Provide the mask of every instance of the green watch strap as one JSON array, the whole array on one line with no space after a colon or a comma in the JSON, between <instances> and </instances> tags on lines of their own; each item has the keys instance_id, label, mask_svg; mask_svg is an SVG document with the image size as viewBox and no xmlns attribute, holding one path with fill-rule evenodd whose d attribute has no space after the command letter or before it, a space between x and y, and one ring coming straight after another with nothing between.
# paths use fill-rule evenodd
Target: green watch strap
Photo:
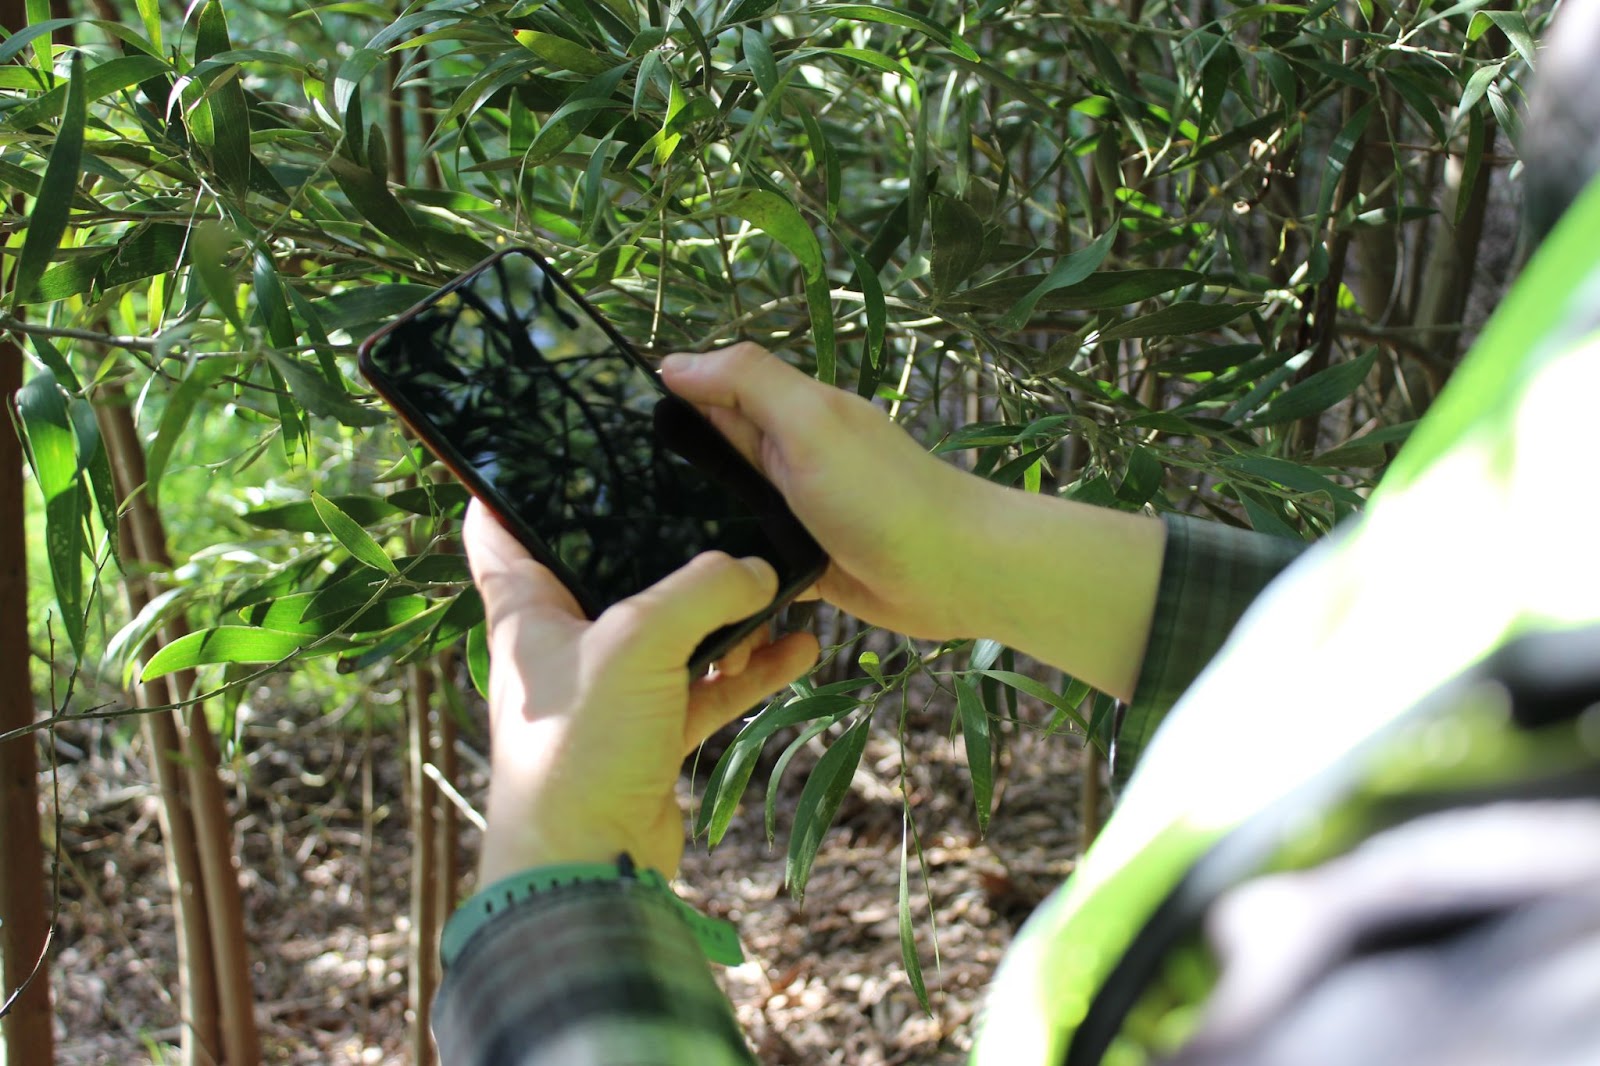
<instances>
[{"instance_id":1,"label":"green watch strap","mask_svg":"<svg viewBox=\"0 0 1600 1066\"><path fill-rule=\"evenodd\" d=\"M745 961L736 929L731 923L703 915L675 894L665 877L654 869L637 869L626 853L613 864L597 863L556 865L533 868L499 880L474 894L454 912L443 929L440 947L442 965L448 970L470 939L490 920L540 895L576 885L630 882L659 893L675 907L709 960L725 965L737 965Z\"/></svg>"}]
</instances>

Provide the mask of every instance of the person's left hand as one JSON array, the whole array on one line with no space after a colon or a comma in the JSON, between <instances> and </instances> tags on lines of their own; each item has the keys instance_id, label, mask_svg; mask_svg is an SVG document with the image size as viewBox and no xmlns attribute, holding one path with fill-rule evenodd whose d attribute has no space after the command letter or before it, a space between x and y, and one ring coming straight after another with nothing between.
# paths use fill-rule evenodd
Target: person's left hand
<instances>
[{"instance_id":1,"label":"person's left hand","mask_svg":"<svg viewBox=\"0 0 1600 1066\"><path fill-rule=\"evenodd\" d=\"M705 635L763 609L776 594L777 576L764 560L738 560L718 551L701 554L662 581L588 621L569 591L475 500L467 511L463 537L474 580L484 599L490 654L491 783L479 881L483 885L533 866L575 862L611 862L626 851L637 864L673 876L684 849L684 826L673 788L685 756L712 733L812 667L820 649L811 633L793 633L769 646L761 630L725 656L708 676L690 679L685 663Z\"/></svg>"}]
</instances>

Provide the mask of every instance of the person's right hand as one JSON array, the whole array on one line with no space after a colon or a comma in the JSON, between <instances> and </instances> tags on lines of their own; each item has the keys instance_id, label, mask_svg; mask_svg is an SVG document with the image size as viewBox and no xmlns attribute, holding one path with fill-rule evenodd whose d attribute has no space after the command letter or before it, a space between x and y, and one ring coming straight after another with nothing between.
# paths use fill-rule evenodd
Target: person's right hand
<instances>
[{"instance_id":1,"label":"person's right hand","mask_svg":"<svg viewBox=\"0 0 1600 1066\"><path fill-rule=\"evenodd\" d=\"M1148 517L1001 486L936 459L867 400L818 382L751 343L702 355L669 357L661 367L666 387L698 407L772 482L832 559L816 590L823 598L867 622L924 640L990 637L1120 698L1132 697L1152 623L1165 545L1165 525Z\"/></svg>"},{"instance_id":2,"label":"person's right hand","mask_svg":"<svg viewBox=\"0 0 1600 1066\"><path fill-rule=\"evenodd\" d=\"M781 491L792 509L832 559L816 590L825 599L866 622L917 638L942 640L982 635L975 607L983 600L981 560L986 556L978 522L998 487L935 458L866 399L816 381L756 345L745 343L702 355L672 355L661 364L666 387L693 404Z\"/></svg>"}]
</instances>

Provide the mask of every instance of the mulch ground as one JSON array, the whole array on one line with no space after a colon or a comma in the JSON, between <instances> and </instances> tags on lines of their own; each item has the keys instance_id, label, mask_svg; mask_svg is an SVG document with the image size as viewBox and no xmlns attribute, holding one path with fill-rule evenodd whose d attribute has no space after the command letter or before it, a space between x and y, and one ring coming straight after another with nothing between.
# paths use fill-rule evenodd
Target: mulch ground
<instances>
[{"instance_id":1,"label":"mulch ground","mask_svg":"<svg viewBox=\"0 0 1600 1066\"><path fill-rule=\"evenodd\" d=\"M880 714L860 768L815 864L802 907L782 887L788 814L821 747L815 741L793 760L779 789L777 845L769 845L762 819L768 762L757 770L741 810L718 849L692 842L682 870L683 894L703 909L738 921L749 962L723 972L724 984L763 1064L940 1065L964 1062L982 993L1007 942L1030 909L1070 870L1077 847L1079 749L1076 740L1012 723L996 785L999 803L986 838L979 838L962 745L950 741L951 708L930 691L914 697L905 719L904 778L924 850L925 871L912 860L911 910L933 1013L920 1010L902 961L897 908L902 826L902 747L893 730L900 708ZM410 1063L406 1041L407 885L411 853L404 802L404 742L397 729L365 741L358 721L267 703L258 708L226 773L235 810L262 1039L271 1063ZM178 1037L176 956L157 805L139 732L125 724L88 724L61 734L60 903L52 973L60 1064L167 1062ZM479 796L484 781L468 754L464 793ZM370 765L372 814L363 818L364 770ZM463 834L462 856L470 868L476 833ZM1023 701L1024 721L1045 718ZM699 788L685 776L686 806Z\"/></svg>"}]
</instances>

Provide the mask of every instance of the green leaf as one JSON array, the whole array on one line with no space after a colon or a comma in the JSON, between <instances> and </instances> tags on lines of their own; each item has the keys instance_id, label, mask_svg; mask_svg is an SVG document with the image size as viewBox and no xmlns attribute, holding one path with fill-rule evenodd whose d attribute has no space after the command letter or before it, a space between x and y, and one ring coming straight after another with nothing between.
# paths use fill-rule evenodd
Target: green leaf
<instances>
[{"instance_id":1,"label":"green leaf","mask_svg":"<svg viewBox=\"0 0 1600 1066\"><path fill-rule=\"evenodd\" d=\"M755 27L747 25L742 29L741 40L745 58L750 68L753 78L765 98L776 100L779 90L779 74L775 57L763 33Z\"/></svg>"},{"instance_id":2,"label":"green leaf","mask_svg":"<svg viewBox=\"0 0 1600 1066\"><path fill-rule=\"evenodd\" d=\"M768 845L774 844L778 801L782 783L792 759L812 740L834 724L838 718L831 718L812 722L786 746L774 764L767 783L764 806L764 825Z\"/></svg>"},{"instance_id":3,"label":"green leaf","mask_svg":"<svg viewBox=\"0 0 1600 1066\"><path fill-rule=\"evenodd\" d=\"M1228 323L1249 312L1260 304L1207 304L1189 301L1180 301L1146 314L1122 321L1107 328L1098 337L1103 341L1130 338L1140 338L1184 335L1207 331Z\"/></svg>"},{"instance_id":4,"label":"green leaf","mask_svg":"<svg viewBox=\"0 0 1600 1066\"><path fill-rule=\"evenodd\" d=\"M86 70L83 88L86 105L113 93L135 86L170 69L169 65L160 59L147 55L131 55L112 59ZM12 129L20 130L52 121L64 111L71 83L58 86L4 113L4 122Z\"/></svg>"},{"instance_id":5,"label":"green leaf","mask_svg":"<svg viewBox=\"0 0 1600 1066\"><path fill-rule=\"evenodd\" d=\"M908 806L903 812L903 820L898 893L898 924L902 958L910 984L924 1012L931 1015L931 1011L916 945L909 901L908 853L911 834Z\"/></svg>"},{"instance_id":6,"label":"green leaf","mask_svg":"<svg viewBox=\"0 0 1600 1066\"><path fill-rule=\"evenodd\" d=\"M51 149L38 197L28 221L21 252L13 279L13 303L24 303L58 249L68 224L71 201L78 184L87 112L83 52L74 51L62 121Z\"/></svg>"},{"instance_id":7,"label":"green leaf","mask_svg":"<svg viewBox=\"0 0 1600 1066\"><path fill-rule=\"evenodd\" d=\"M299 635L241 626L222 626L185 635L166 645L153 655L140 674L141 680L146 681L201 665L220 663L275 663L299 652L314 639ZM315 651L324 654L338 650L344 645L326 640Z\"/></svg>"},{"instance_id":8,"label":"green leaf","mask_svg":"<svg viewBox=\"0 0 1600 1066\"><path fill-rule=\"evenodd\" d=\"M470 679L481 698L488 699L490 663L489 659L486 623L480 623L468 631L466 655Z\"/></svg>"},{"instance_id":9,"label":"green leaf","mask_svg":"<svg viewBox=\"0 0 1600 1066\"><path fill-rule=\"evenodd\" d=\"M154 51L158 53L162 52L162 28L159 7L160 0L136 0L136 6L147 37Z\"/></svg>"},{"instance_id":10,"label":"green leaf","mask_svg":"<svg viewBox=\"0 0 1600 1066\"><path fill-rule=\"evenodd\" d=\"M1357 359L1327 367L1284 392L1245 423L1246 427L1276 424L1293 421L1320 413L1352 394L1369 376L1377 357L1377 349L1373 348Z\"/></svg>"},{"instance_id":11,"label":"green leaf","mask_svg":"<svg viewBox=\"0 0 1600 1066\"><path fill-rule=\"evenodd\" d=\"M829 285L826 276L820 274L806 279L805 288L817 369L816 376L819 381L829 385L835 384L836 372L835 322Z\"/></svg>"},{"instance_id":12,"label":"green leaf","mask_svg":"<svg viewBox=\"0 0 1600 1066\"><path fill-rule=\"evenodd\" d=\"M1001 328L1013 330L1023 328L1039 301L1049 293L1079 284L1097 269L1108 254L1119 229L1113 225L1093 242L1063 258L998 321Z\"/></svg>"},{"instance_id":13,"label":"green leaf","mask_svg":"<svg viewBox=\"0 0 1600 1066\"><path fill-rule=\"evenodd\" d=\"M1380 428L1348 441L1316 457L1315 462L1317 466L1340 467L1369 467L1381 465L1389 458L1388 448L1403 443L1418 423L1413 420Z\"/></svg>"},{"instance_id":14,"label":"green leaf","mask_svg":"<svg viewBox=\"0 0 1600 1066\"><path fill-rule=\"evenodd\" d=\"M212 165L222 182L241 196L249 188L251 168L250 137L251 120L241 78L241 68L232 67L209 79L205 97L196 109L209 108L209 122L195 124L196 138L210 152ZM219 0L210 0L201 11L198 19L195 55L197 63L216 55L230 51L232 47L223 5ZM202 129L209 135L202 138Z\"/></svg>"},{"instance_id":15,"label":"green leaf","mask_svg":"<svg viewBox=\"0 0 1600 1066\"><path fill-rule=\"evenodd\" d=\"M1081 688L1076 682L1070 686L1065 694L1056 692L1037 680L1013 671L991 669L979 671L984 677L989 677L1041 701L1053 708L1056 712L1047 731L1053 733L1069 720L1087 735L1089 731L1088 723L1077 710L1089 691L1086 685Z\"/></svg>"},{"instance_id":16,"label":"green leaf","mask_svg":"<svg viewBox=\"0 0 1600 1066\"><path fill-rule=\"evenodd\" d=\"M964 201L954 197L936 194L929 197L932 246L930 264L935 298L943 297L968 279L982 262L984 249L983 223L976 211Z\"/></svg>"},{"instance_id":17,"label":"green leaf","mask_svg":"<svg viewBox=\"0 0 1600 1066\"><path fill-rule=\"evenodd\" d=\"M529 29L521 29L514 32L515 39L527 49L558 68L589 76L602 74L612 69L618 60L598 55L585 46L555 34Z\"/></svg>"},{"instance_id":18,"label":"green leaf","mask_svg":"<svg viewBox=\"0 0 1600 1066\"><path fill-rule=\"evenodd\" d=\"M405 208L393 194L384 178L368 167L339 155L328 157L327 164L341 190L355 210L378 230L408 250L420 253L427 249L424 235Z\"/></svg>"},{"instance_id":19,"label":"green leaf","mask_svg":"<svg viewBox=\"0 0 1600 1066\"><path fill-rule=\"evenodd\" d=\"M17 407L28 446L28 458L45 505L45 543L60 619L75 653L82 656L86 608L83 591L82 558L84 551L84 524L89 506L75 449L75 434L64 394L49 369L37 372L17 394Z\"/></svg>"},{"instance_id":20,"label":"green leaf","mask_svg":"<svg viewBox=\"0 0 1600 1066\"><path fill-rule=\"evenodd\" d=\"M1332 481L1322 474L1308 467L1292 461L1264 455L1243 455L1227 459L1221 465L1224 471L1236 471L1297 492L1308 493L1326 493L1331 499L1359 507L1365 502L1362 497L1351 489Z\"/></svg>"},{"instance_id":21,"label":"green leaf","mask_svg":"<svg viewBox=\"0 0 1600 1066\"><path fill-rule=\"evenodd\" d=\"M242 517L244 521L258 528L304 533L326 533L327 528L313 502L306 500L262 508L245 513ZM342 495L329 498L339 511L363 527L399 513L398 508L382 499L370 496Z\"/></svg>"},{"instance_id":22,"label":"green leaf","mask_svg":"<svg viewBox=\"0 0 1600 1066\"><path fill-rule=\"evenodd\" d=\"M975 688L964 677L956 677L955 681L958 709L963 739L973 786L979 834L985 836L989 824L993 798L993 771L989 716Z\"/></svg>"},{"instance_id":23,"label":"green leaf","mask_svg":"<svg viewBox=\"0 0 1600 1066\"><path fill-rule=\"evenodd\" d=\"M72 397L68 402L68 414L74 429L79 470L88 476L103 527L107 533L112 559L120 568L121 562L118 551L119 531L117 515L119 502L115 493L115 487L108 456L101 437L97 418L90 402L78 397Z\"/></svg>"},{"instance_id":24,"label":"green leaf","mask_svg":"<svg viewBox=\"0 0 1600 1066\"><path fill-rule=\"evenodd\" d=\"M587 128L599 110L622 106L611 97L631 64L620 64L595 77L576 90L554 111L535 137L524 156L524 166L536 166L546 162L564 149Z\"/></svg>"},{"instance_id":25,"label":"green leaf","mask_svg":"<svg viewBox=\"0 0 1600 1066\"><path fill-rule=\"evenodd\" d=\"M228 227L216 220L206 220L193 229L190 239L190 260L192 269L206 295L217 305L229 322L241 333L246 330L238 304L237 285L227 263L238 247L237 235Z\"/></svg>"},{"instance_id":26,"label":"green leaf","mask_svg":"<svg viewBox=\"0 0 1600 1066\"><path fill-rule=\"evenodd\" d=\"M821 245L816 235L801 213L790 200L777 192L761 189L742 189L720 202L719 208L724 212L746 220L779 242L794 255L809 279L825 276Z\"/></svg>"},{"instance_id":27,"label":"green leaf","mask_svg":"<svg viewBox=\"0 0 1600 1066\"><path fill-rule=\"evenodd\" d=\"M1092 274L1077 284L1049 292L1038 298L1037 310L1099 310L1125 306L1205 279L1204 275L1194 271L1170 269L1103 271ZM1011 310L1049 275L1031 274L988 282L948 297L945 306L957 310L977 310L985 308Z\"/></svg>"},{"instance_id":28,"label":"green leaf","mask_svg":"<svg viewBox=\"0 0 1600 1066\"><path fill-rule=\"evenodd\" d=\"M145 490L153 507L158 506L160 484L174 448L180 438L200 398L233 364L227 359L212 358L199 361L168 398L158 426L156 436L147 453Z\"/></svg>"},{"instance_id":29,"label":"green leaf","mask_svg":"<svg viewBox=\"0 0 1600 1066\"><path fill-rule=\"evenodd\" d=\"M268 348L265 353L272 366L281 374L294 398L309 414L333 418L345 425L360 427L380 425L388 421L388 416L379 409L358 404L340 388L335 387L321 374L308 367L297 356Z\"/></svg>"},{"instance_id":30,"label":"green leaf","mask_svg":"<svg viewBox=\"0 0 1600 1066\"><path fill-rule=\"evenodd\" d=\"M1117 498L1125 503L1138 507L1150 500L1160 490L1164 475L1164 466L1149 448L1135 446L1129 453L1127 468L1123 478L1115 490Z\"/></svg>"},{"instance_id":31,"label":"green leaf","mask_svg":"<svg viewBox=\"0 0 1600 1066\"><path fill-rule=\"evenodd\" d=\"M871 22L916 30L943 45L958 56L971 62L980 62L980 56L958 36L931 20L895 8L844 4L829 4L816 6L810 9L813 14L833 16L837 18Z\"/></svg>"},{"instance_id":32,"label":"green leaf","mask_svg":"<svg viewBox=\"0 0 1600 1066\"><path fill-rule=\"evenodd\" d=\"M821 693L793 698L785 702L774 701L745 725L718 762L697 817L695 828L696 835L709 832L708 841L713 847L721 840L744 793L758 757L766 742L778 729L820 718L834 721L858 706L859 701L841 693Z\"/></svg>"},{"instance_id":33,"label":"green leaf","mask_svg":"<svg viewBox=\"0 0 1600 1066\"><path fill-rule=\"evenodd\" d=\"M314 490L311 495L311 502L318 516L326 528L353 557L366 565L393 575L399 573L394 563L363 527L335 503Z\"/></svg>"},{"instance_id":34,"label":"green leaf","mask_svg":"<svg viewBox=\"0 0 1600 1066\"><path fill-rule=\"evenodd\" d=\"M816 855L846 793L863 753L871 721L871 715L863 715L823 755L810 774L797 803L794 824L791 830L785 873L785 882L793 898L801 904L804 900L804 892Z\"/></svg>"},{"instance_id":35,"label":"green leaf","mask_svg":"<svg viewBox=\"0 0 1600 1066\"><path fill-rule=\"evenodd\" d=\"M241 618L250 625L262 629L308 637L320 637L339 632L358 634L384 631L413 618L429 607L431 602L424 597L397 589L392 594L368 595L362 602L376 600L362 609L352 608L311 618L304 616L311 602L319 593L299 593L252 605L240 610Z\"/></svg>"}]
</instances>

